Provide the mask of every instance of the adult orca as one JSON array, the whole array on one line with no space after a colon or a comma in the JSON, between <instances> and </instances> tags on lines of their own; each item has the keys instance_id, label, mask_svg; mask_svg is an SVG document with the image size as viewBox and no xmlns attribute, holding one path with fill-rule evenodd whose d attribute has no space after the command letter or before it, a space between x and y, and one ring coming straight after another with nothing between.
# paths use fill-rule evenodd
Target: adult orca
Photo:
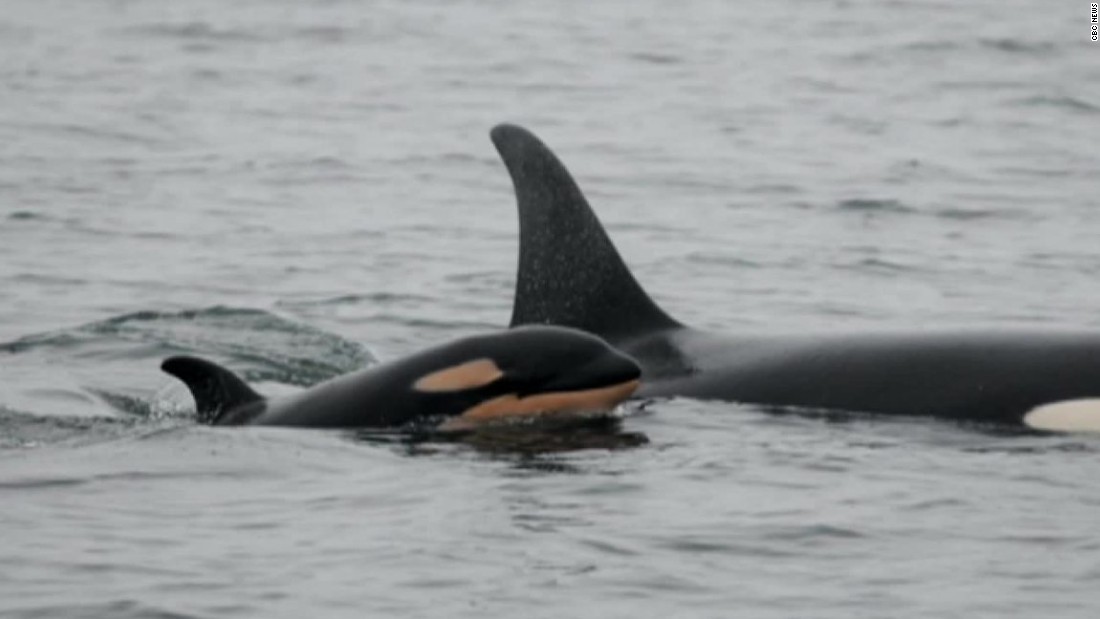
<instances>
[{"instance_id":1,"label":"adult orca","mask_svg":"<svg viewBox=\"0 0 1100 619\"><path fill-rule=\"evenodd\" d=\"M490 422L545 416L557 418L611 410L638 387L640 366L596 336L573 329L549 326L533 326L464 338L440 345L401 359L334 378L292 396L275 400L264 399L231 371L206 360L185 356L170 357L162 363L162 369L185 383L195 399L198 421L214 425L264 425L324 428L382 428L465 430Z\"/></svg>"},{"instance_id":2,"label":"adult orca","mask_svg":"<svg viewBox=\"0 0 1100 619\"><path fill-rule=\"evenodd\" d=\"M512 178L519 212L520 246L512 325L549 324L568 326L594 333L637 360L644 370L638 398L681 396L788 407L902 415L933 416L963 421L1014 423L1049 430L1100 429L1100 333L1071 331L989 331L766 335L756 334L724 335L702 332L679 323L656 305L631 274L571 175L550 149L525 128L506 124L495 127L490 135Z\"/></svg>"}]
</instances>

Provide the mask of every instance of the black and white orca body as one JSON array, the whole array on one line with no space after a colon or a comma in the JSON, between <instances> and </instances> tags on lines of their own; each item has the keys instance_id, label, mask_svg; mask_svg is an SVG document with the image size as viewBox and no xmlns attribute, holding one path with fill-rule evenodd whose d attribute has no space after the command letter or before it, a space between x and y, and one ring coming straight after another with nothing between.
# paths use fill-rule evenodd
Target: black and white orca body
<instances>
[{"instance_id":1,"label":"black and white orca body","mask_svg":"<svg viewBox=\"0 0 1100 619\"><path fill-rule=\"evenodd\" d=\"M573 179L557 157L530 132L513 124L495 127L490 135L514 182L520 221L520 250L512 325L549 324L568 326L595 333L637 360L644 370L637 397L681 396L771 405L899 415L924 415L964 421L1015 423L1050 430L1100 430L1100 332L1066 331L989 331L864 333L808 335L731 335L707 333L682 325L659 308L635 280Z\"/></svg>"},{"instance_id":2,"label":"black and white orca body","mask_svg":"<svg viewBox=\"0 0 1100 619\"><path fill-rule=\"evenodd\" d=\"M217 425L264 425L324 428L437 428L448 430L470 429L484 423L542 416L566 416L609 411L636 390L641 370L636 363L597 337L571 328L539 326L508 330L456 340L403 358L335 378L291 396L272 400L264 399L230 371L206 360L189 357L172 357L163 362L162 369L186 383L195 400L199 422Z\"/></svg>"}]
</instances>

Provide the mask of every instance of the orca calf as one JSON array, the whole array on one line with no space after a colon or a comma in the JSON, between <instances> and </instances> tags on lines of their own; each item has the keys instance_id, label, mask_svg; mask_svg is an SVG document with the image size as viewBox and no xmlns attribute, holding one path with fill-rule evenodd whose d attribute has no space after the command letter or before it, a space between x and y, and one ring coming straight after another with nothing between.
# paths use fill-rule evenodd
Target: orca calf
<instances>
[{"instance_id":1,"label":"orca calf","mask_svg":"<svg viewBox=\"0 0 1100 619\"><path fill-rule=\"evenodd\" d=\"M594 333L639 361L643 371L639 398L678 396L790 407L899 415L931 416L963 421L1013 423L1046 430L1100 430L1100 332L1046 331L913 332L767 336L757 334L725 335L702 332L679 323L657 306L635 280L570 174L556 156L530 132L515 125L499 125L490 135L513 180L519 213L520 245L512 325L547 324L568 326Z\"/></svg>"},{"instance_id":2,"label":"orca calf","mask_svg":"<svg viewBox=\"0 0 1100 619\"><path fill-rule=\"evenodd\" d=\"M609 411L635 391L641 371L635 362L593 335L565 327L533 326L459 339L388 363L340 376L288 397L275 400L264 399L230 371L207 360L184 356L171 357L162 363L162 369L185 383L195 398L198 421L214 425L263 425L323 428L382 428L466 430L488 422L548 416L557 418Z\"/></svg>"}]
</instances>

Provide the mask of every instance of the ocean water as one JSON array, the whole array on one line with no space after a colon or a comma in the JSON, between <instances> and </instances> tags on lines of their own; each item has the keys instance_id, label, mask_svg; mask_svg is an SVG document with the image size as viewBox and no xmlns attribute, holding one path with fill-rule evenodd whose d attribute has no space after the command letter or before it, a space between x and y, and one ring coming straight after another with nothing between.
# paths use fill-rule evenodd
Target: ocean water
<instances>
[{"instance_id":1,"label":"ocean water","mask_svg":"<svg viewBox=\"0 0 1100 619\"><path fill-rule=\"evenodd\" d=\"M1089 39L1088 3L895 1L709 2L240 1L6 0L0 16L0 616L7 617L683 617L1095 617L1100 601L1100 438L1019 433L924 420L776 415L748 406L679 400L625 408L620 424L559 436L500 436L467 443L425 443L348 433L197 427L185 388L157 370L161 358L182 352L211 357L238 369L265 393L286 393L362 365L508 323L514 277L517 228L510 182L486 135L496 122L520 122L538 133L569 165L640 281L668 311L690 325L719 330L840 330L1018 325L1100 329L1100 48Z\"/></svg>"}]
</instances>

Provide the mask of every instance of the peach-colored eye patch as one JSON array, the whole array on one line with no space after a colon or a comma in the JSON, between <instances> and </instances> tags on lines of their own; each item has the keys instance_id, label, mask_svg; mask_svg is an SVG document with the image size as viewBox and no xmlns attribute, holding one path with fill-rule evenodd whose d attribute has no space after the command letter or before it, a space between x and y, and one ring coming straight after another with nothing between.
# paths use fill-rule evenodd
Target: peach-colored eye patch
<instances>
[{"instance_id":1,"label":"peach-colored eye patch","mask_svg":"<svg viewBox=\"0 0 1100 619\"><path fill-rule=\"evenodd\" d=\"M422 392L441 392L466 390L489 384L503 376L503 373L493 360L486 358L482 358L442 369L424 376L417 380L414 385L415 389Z\"/></svg>"}]
</instances>

